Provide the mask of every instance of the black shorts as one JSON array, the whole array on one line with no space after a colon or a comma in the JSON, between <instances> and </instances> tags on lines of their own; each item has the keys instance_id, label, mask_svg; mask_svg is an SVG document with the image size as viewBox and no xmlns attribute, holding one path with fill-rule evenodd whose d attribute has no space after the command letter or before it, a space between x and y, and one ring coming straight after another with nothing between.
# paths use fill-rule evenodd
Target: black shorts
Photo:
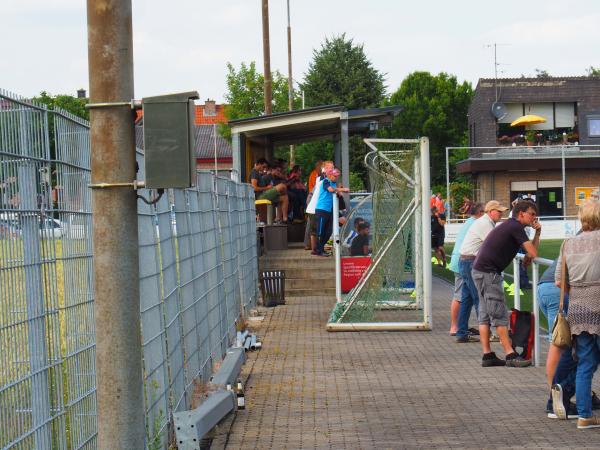
<instances>
[{"instance_id":1,"label":"black shorts","mask_svg":"<svg viewBox=\"0 0 600 450\"><path fill-rule=\"evenodd\" d=\"M431 238L431 246L432 248L443 247L444 243L444 236L442 235L432 235Z\"/></svg>"}]
</instances>

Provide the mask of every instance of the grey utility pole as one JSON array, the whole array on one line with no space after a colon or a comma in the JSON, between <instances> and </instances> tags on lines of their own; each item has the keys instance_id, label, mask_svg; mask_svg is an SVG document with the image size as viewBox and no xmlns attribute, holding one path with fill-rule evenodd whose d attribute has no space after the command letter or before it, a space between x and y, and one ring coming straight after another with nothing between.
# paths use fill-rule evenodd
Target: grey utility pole
<instances>
[{"instance_id":1,"label":"grey utility pole","mask_svg":"<svg viewBox=\"0 0 600 450\"><path fill-rule=\"evenodd\" d=\"M145 433L142 382L139 288L137 202L133 184L136 173L133 109L124 104L134 98L132 26L132 0L87 0L89 80L90 92L91 151L92 185L130 183L130 187L117 186L92 189L95 317L97 341L96 350L98 432L98 449L144 449Z\"/></svg>"},{"instance_id":2,"label":"grey utility pole","mask_svg":"<svg viewBox=\"0 0 600 450\"><path fill-rule=\"evenodd\" d=\"M272 114L272 86L270 64L270 54L269 31L269 23L268 0L262 0L262 17L263 39L264 76L264 92L265 114Z\"/></svg>"},{"instance_id":3,"label":"grey utility pole","mask_svg":"<svg viewBox=\"0 0 600 450\"><path fill-rule=\"evenodd\" d=\"M292 65L292 57L291 34L290 9L289 0L287 0L287 38L288 60L288 107L289 111L293 111L293 88ZM292 143L290 146L290 160L289 162L290 168L294 166L295 160L295 147Z\"/></svg>"}]
</instances>

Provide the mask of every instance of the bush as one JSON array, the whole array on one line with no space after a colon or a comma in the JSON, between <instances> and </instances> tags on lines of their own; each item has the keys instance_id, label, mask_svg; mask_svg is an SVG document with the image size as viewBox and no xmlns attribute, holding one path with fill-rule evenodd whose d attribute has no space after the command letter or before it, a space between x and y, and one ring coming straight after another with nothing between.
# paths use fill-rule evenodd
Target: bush
<instances>
[{"instance_id":1,"label":"bush","mask_svg":"<svg viewBox=\"0 0 600 450\"><path fill-rule=\"evenodd\" d=\"M365 191L365 187L362 179L360 175L354 172L350 172L349 175L349 182L350 186L349 187L351 192L358 192Z\"/></svg>"}]
</instances>

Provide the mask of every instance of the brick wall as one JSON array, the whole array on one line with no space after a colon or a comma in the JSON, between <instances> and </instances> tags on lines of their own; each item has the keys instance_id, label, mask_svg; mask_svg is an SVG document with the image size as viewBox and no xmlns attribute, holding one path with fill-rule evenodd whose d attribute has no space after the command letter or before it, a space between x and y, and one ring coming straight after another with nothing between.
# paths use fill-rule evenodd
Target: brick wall
<instances>
[{"instance_id":1,"label":"brick wall","mask_svg":"<svg viewBox=\"0 0 600 450\"><path fill-rule=\"evenodd\" d=\"M494 199L509 207L510 199L511 182L516 181L535 181L562 180L562 170L548 170L546 171L493 172L487 172L478 174L476 180L477 185L476 196L476 200L484 203L492 199ZM575 169L569 169L566 173L566 189L567 215L577 215L578 208L575 203L575 187L593 187L600 186L600 174L597 170Z\"/></svg>"},{"instance_id":2,"label":"brick wall","mask_svg":"<svg viewBox=\"0 0 600 450\"><path fill-rule=\"evenodd\" d=\"M577 120L581 144L600 144L600 138L587 138L587 115L596 113L600 113L600 78L578 77L554 77L545 79L533 78L509 79L499 79L499 101L506 103L561 102L577 102ZM496 121L491 112L491 107L496 98L496 91L493 79L480 79L474 93L468 116L470 146L477 147L496 146ZM474 149L471 156L480 152Z\"/></svg>"}]
</instances>

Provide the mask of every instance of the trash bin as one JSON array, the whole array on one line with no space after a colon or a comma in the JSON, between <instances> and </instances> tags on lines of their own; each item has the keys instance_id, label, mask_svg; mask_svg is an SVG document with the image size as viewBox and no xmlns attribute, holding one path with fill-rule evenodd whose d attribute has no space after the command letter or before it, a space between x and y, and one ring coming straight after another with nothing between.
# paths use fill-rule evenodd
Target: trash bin
<instances>
[{"instance_id":1,"label":"trash bin","mask_svg":"<svg viewBox=\"0 0 600 450\"><path fill-rule=\"evenodd\" d=\"M268 270L261 272L261 290L264 306L269 307L285 304L285 271L279 270Z\"/></svg>"},{"instance_id":2,"label":"trash bin","mask_svg":"<svg viewBox=\"0 0 600 450\"><path fill-rule=\"evenodd\" d=\"M287 231L288 225L267 225L263 227L264 249L266 254L270 251L285 250L288 248Z\"/></svg>"}]
</instances>

